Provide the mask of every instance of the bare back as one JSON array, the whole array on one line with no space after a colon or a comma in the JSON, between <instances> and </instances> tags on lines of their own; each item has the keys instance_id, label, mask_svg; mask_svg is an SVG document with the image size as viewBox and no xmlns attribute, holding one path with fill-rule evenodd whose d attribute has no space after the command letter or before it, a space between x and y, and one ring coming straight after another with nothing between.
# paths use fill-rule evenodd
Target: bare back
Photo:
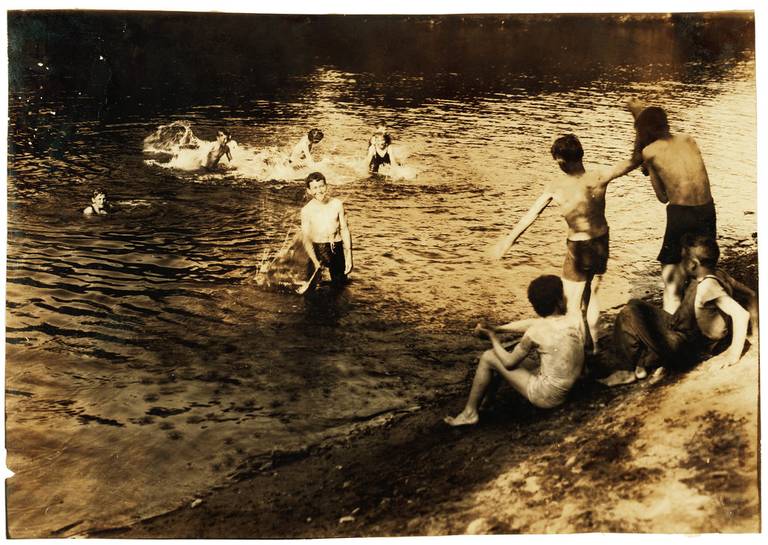
<instances>
[{"instance_id":1,"label":"bare back","mask_svg":"<svg viewBox=\"0 0 768 545\"><path fill-rule=\"evenodd\" d=\"M670 204L690 206L696 206L709 203L712 199L708 175L699 149L694 139L686 134L672 136L666 139L659 139L644 148L642 153L644 162L648 166L653 183L661 186Z\"/></svg>"},{"instance_id":2,"label":"bare back","mask_svg":"<svg viewBox=\"0 0 768 545\"><path fill-rule=\"evenodd\" d=\"M342 240L341 231L340 215L342 212L342 202L338 199L333 198L323 203L313 199L302 208L301 217L302 229L311 240L312 242L319 243L334 242Z\"/></svg>"},{"instance_id":3,"label":"bare back","mask_svg":"<svg viewBox=\"0 0 768 545\"><path fill-rule=\"evenodd\" d=\"M599 171L590 171L578 176L564 175L550 185L550 190L556 203L560 206L562 214L568 225L568 239L576 241L597 238L608 232L608 227L605 215L605 198L607 186L607 180L604 174Z\"/></svg>"}]
</instances>

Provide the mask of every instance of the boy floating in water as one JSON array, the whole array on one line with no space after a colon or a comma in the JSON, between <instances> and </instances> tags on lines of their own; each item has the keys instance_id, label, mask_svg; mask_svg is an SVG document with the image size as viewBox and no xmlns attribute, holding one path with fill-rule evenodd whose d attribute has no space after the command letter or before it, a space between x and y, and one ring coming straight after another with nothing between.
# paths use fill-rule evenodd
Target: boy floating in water
<instances>
[{"instance_id":1,"label":"boy floating in water","mask_svg":"<svg viewBox=\"0 0 768 545\"><path fill-rule=\"evenodd\" d=\"M372 144L370 146L366 157L364 161L368 166L369 173L378 173L380 166L385 165L400 164L391 148L391 137L387 134L381 135L374 135L371 140Z\"/></svg>"},{"instance_id":2,"label":"boy floating in water","mask_svg":"<svg viewBox=\"0 0 768 545\"><path fill-rule=\"evenodd\" d=\"M296 168L306 165L311 166L315 164L315 162L311 153L313 146L321 141L324 137L323 132L316 128L312 128L307 134L303 136L293 149L289 159L289 162Z\"/></svg>"},{"instance_id":3,"label":"boy floating in water","mask_svg":"<svg viewBox=\"0 0 768 545\"><path fill-rule=\"evenodd\" d=\"M680 268L689 280L682 301L673 316L644 301L633 299L619 313L614 326L614 341L621 357L635 368L635 378L647 377L647 369L659 366L684 367L691 364L703 353L716 353L723 350L730 337L730 342L722 357L724 366L736 363L741 357L747 334L748 325L751 318L753 335L757 335L757 303L755 293L718 268L719 249L715 240L707 235L690 234L683 236ZM745 309L736 299L742 300L749 310Z\"/></svg>"},{"instance_id":4,"label":"boy floating in water","mask_svg":"<svg viewBox=\"0 0 768 545\"><path fill-rule=\"evenodd\" d=\"M473 425L479 421L479 407L487 393L493 392L501 376L518 392L538 408L552 408L562 404L571 388L582 372L584 357L583 323L580 316L566 315L566 306L561 279L553 275L543 275L533 280L528 287L528 298L535 311L542 318L525 321L527 328L524 335L510 353L501 344L493 331L477 325L476 332L488 335L493 347L481 355L467 402L462 412L455 417L446 417L445 422L452 426ZM526 360L526 365L520 365L533 349L538 353L541 362L537 370L531 360Z\"/></svg>"},{"instance_id":5,"label":"boy floating in water","mask_svg":"<svg viewBox=\"0 0 768 545\"><path fill-rule=\"evenodd\" d=\"M231 135L227 129L218 129L216 139L212 148L207 155L203 167L207 170L212 170L216 168L222 156L226 155L227 159L231 162L232 158L228 143L231 139Z\"/></svg>"},{"instance_id":6,"label":"boy floating in water","mask_svg":"<svg viewBox=\"0 0 768 545\"><path fill-rule=\"evenodd\" d=\"M323 266L328 266L333 284L344 283L353 267L351 236L348 226L342 201L336 198L328 198L326 178L320 172L313 172L306 177L307 190L313 199L301 209L301 227L304 247L310 259L308 266L308 283L304 290L311 284L316 272Z\"/></svg>"},{"instance_id":7,"label":"boy floating in water","mask_svg":"<svg viewBox=\"0 0 768 545\"><path fill-rule=\"evenodd\" d=\"M643 160L644 167L648 170L653 188L659 201L666 204L667 225L661 249L657 259L661 263L663 280L665 284L663 302L664 310L672 315L681 303L681 287L684 277L678 266L681 259L681 237L688 233L706 234L716 239L716 214L707 172L699 149L693 137L683 134L671 135L666 114L663 109L656 107L642 108L642 103L634 99L626 104L635 117L636 138L635 155Z\"/></svg>"},{"instance_id":8,"label":"boy floating in water","mask_svg":"<svg viewBox=\"0 0 768 545\"><path fill-rule=\"evenodd\" d=\"M505 253L553 200L560 205L562 214L568 225L567 250L563 268L563 281L569 313L580 316L585 287L588 281L590 285L589 301L585 312L592 344L592 352L597 353L599 306L597 294L607 267L609 252L609 230L605 215L605 198L608 182L624 175L637 166L638 162L630 160L624 161L609 169L586 171L582 161L583 149L577 137L571 133L555 140L550 152L565 174L546 186L542 194L515 226L510 233L495 246L492 252L493 257L500 259Z\"/></svg>"},{"instance_id":9,"label":"boy floating in water","mask_svg":"<svg viewBox=\"0 0 768 545\"><path fill-rule=\"evenodd\" d=\"M91 199L91 204L83 210L83 215L107 215L107 211L108 205L104 191L100 189L97 189L93 191Z\"/></svg>"}]
</instances>

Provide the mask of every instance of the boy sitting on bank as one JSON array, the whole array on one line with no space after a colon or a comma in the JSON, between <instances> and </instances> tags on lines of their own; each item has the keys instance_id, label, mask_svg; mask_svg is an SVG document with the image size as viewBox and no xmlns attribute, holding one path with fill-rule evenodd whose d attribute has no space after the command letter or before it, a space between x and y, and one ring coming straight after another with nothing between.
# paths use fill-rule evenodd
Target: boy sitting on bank
<instances>
[{"instance_id":1,"label":"boy sitting on bank","mask_svg":"<svg viewBox=\"0 0 768 545\"><path fill-rule=\"evenodd\" d=\"M324 137L323 132L316 128L314 128L301 138L292 151L288 162L296 168L299 168L305 165L311 166L316 163L311 153L313 146L321 141Z\"/></svg>"},{"instance_id":2,"label":"boy sitting on bank","mask_svg":"<svg viewBox=\"0 0 768 545\"><path fill-rule=\"evenodd\" d=\"M686 277L678 268L681 258L680 240L687 233L705 234L716 239L716 214L707 172L698 146L691 136L683 134L671 135L665 111L658 107L644 107L637 99L630 99L626 105L635 118L636 137L635 159L641 159L650 176L652 186L659 201L666 204L667 223L663 243L657 259L661 264L664 284L663 305L665 311L672 315L681 303L682 285Z\"/></svg>"},{"instance_id":3,"label":"boy sitting on bank","mask_svg":"<svg viewBox=\"0 0 768 545\"><path fill-rule=\"evenodd\" d=\"M301 227L304 247L309 257L308 270L308 278L312 279L320 266L328 266L333 284L343 283L353 268L352 247L351 238L342 201L336 198L328 198L327 191L328 187L324 175L318 172L313 172L306 177L307 192L312 196L312 200L301 209Z\"/></svg>"},{"instance_id":4,"label":"boy sitting on bank","mask_svg":"<svg viewBox=\"0 0 768 545\"><path fill-rule=\"evenodd\" d=\"M741 357L747 335L748 324L752 321L753 338L757 336L757 300L754 292L717 267L719 249L715 240L709 236L688 234L682 241L682 258L680 269L686 274L688 282L682 301L673 315L642 300L633 299L619 312L614 327L614 342L621 359L635 367L636 378L645 378L648 368L663 367L684 368L697 361L702 354L720 352L727 347L722 357L724 366L736 363ZM747 310L736 299L743 302Z\"/></svg>"},{"instance_id":5,"label":"boy sitting on bank","mask_svg":"<svg viewBox=\"0 0 768 545\"><path fill-rule=\"evenodd\" d=\"M586 310L586 319L591 339L593 354L598 351L598 323L600 310L597 296L607 265L609 254L609 230L605 214L605 198L608 182L626 174L638 165L636 161L626 160L609 169L587 171L583 164L583 149L576 135L570 134L556 138L550 152L564 174L548 184L541 195L505 238L492 249L492 256L499 260L553 200L561 207L560 211L568 225L567 250L563 268L563 281L566 299L568 303L568 313L581 316L586 283L590 283L589 299Z\"/></svg>"},{"instance_id":6,"label":"boy sitting on bank","mask_svg":"<svg viewBox=\"0 0 768 545\"><path fill-rule=\"evenodd\" d=\"M228 145L227 145L231 138L230 132L226 129L221 128L217 132L216 140L207 155L203 165L206 170L214 170L217 166L222 156L226 155L227 158L231 163L232 159L231 152Z\"/></svg>"},{"instance_id":7,"label":"boy sitting on bank","mask_svg":"<svg viewBox=\"0 0 768 545\"><path fill-rule=\"evenodd\" d=\"M543 275L533 280L528 287L528 298L535 311L541 318L528 320L524 335L511 352L504 348L493 331L478 324L475 331L486 334L494 347L481 355L467 402L462 412L455 417L446 417L443 421L452 426L473 425L479 421L479 407L486 394L493 391L500 377L504 378L514 389L539 408L553 408L562 404L571 388L582 372L584 357L583 323L580 316L566 315L566 303L561 279L553 275ZM525 356L535 350L538 354L540 362L539 366Z\"/></svg>"}]
</instances>

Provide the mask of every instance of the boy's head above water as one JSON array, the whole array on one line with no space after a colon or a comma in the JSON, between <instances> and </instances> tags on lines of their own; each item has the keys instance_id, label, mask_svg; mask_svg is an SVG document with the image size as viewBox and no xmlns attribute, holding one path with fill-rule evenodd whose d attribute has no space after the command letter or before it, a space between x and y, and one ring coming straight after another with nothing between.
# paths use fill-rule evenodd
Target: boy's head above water
<instances>
[{"instance_id":1,"label":"boy's head above water","mask_svg":"<svg viewBox=\"0 0 768 545\"><path fill-rule=\"evenodd\" d=\"M105 192L101 189L95 189L92 193L91 202L101 207L103 206L106 201L106 196Z\"/></svg>"},{"instance_id":2,"label":"boy's head above water","mask_svg":"<svg viewBox=\"0 0 768 545\"><path fill-rule=\"evenodd\" d=\"M217 139L223 139L225 144L227 142L231 139L231 135L228 129L224 128L220 128L217 132Z\"/></svg>"},{"instance_id":3,"label":"boy's head above water","mask_svg":"<svg viewBox=\"0 0 768 545\"><path fill-rule=\"evenodd\" d=\"M564 314L566 307L562 281L561 278L555 275L542 275L533 280L529 285L528 290L528 298L536 313L543 317L549 316L553 314Z\"/></svg>"},{"instance_id":4,"label":"boy's head above water","mask_svg":"<svg viewBox=\"0 0 768 545\"><path fill-rule=\"evenodd\" d=\"M313 143L317 143L321 141L323 139L324 135L322 131L316 128L312 128L314 129L309 130L307 135L309 140Z\"/></svg>"},{"instance_id":5,"label":"boy's head above water","mask_svg":"<svg viewBox=\"0 0 768 545\"><path fill-rule=\"evenodd\" d=\"M392 140L391 136L387 134L376 134L373 138L374 145L380 149L383 149L387 147L391 144Z\"/></svg>"}]
</instances>

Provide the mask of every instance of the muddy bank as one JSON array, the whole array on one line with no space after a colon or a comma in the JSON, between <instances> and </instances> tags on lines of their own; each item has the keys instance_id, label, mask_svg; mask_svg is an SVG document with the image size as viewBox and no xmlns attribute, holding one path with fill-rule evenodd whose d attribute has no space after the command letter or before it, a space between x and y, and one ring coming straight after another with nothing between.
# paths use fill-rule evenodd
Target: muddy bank
<instances>
[{"instance_id":1,"label":"muddy bank","mask_svg":"<svg viewBox=\"0 0 768 545\"><path fill-rule=\"evenodd\" d=\"M304 452L254 461L229 485L190 499L184 508L128 527L97 533L94 537L169 538L280 538L359 537L479 533L618 532L759 532L758 443L758 371L756 347L751 347L739 363L723 370L705 361L690 372L609 389L590 381L579 385L565 405L553 411L538 411L505 389L475 429L450 429L440 420L461 408L468 386L457 386L417 412L381 417L378 428L364 428L341 442L314 447ZM756 286L756 253L726 251L724 267L747 285Z\"/></svg>"}]
</instances>

